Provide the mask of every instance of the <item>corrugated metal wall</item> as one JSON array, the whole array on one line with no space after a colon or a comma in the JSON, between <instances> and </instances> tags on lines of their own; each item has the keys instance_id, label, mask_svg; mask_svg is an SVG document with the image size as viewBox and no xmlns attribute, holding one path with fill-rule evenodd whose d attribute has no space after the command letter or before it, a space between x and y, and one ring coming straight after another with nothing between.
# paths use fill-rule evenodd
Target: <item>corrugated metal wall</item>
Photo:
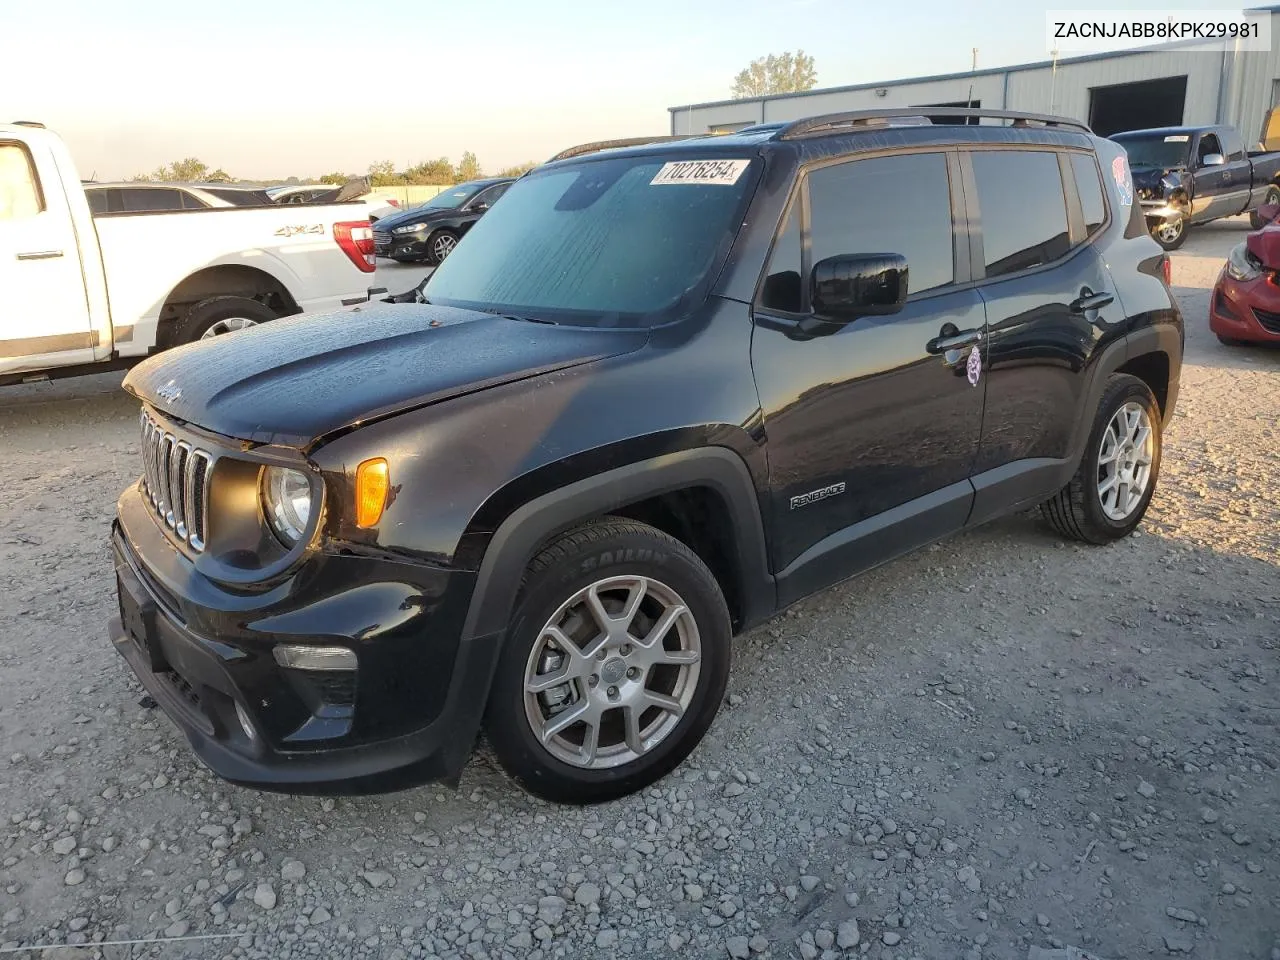
<instances>
[{"instance_id":1,"label":"corrugated metal wall","mask_svg":"<svg viewBox=\"0 0 1280 960\"><path fill-rule=\"evenodd\" d=\"M1091 88L1185 75L1187 79L1183 123L1190 124L1228 123L1237 127L1249 145L1258 140L1265 112L1272 106L1280 73L1280 13L1272 13L1273 51L1229 53L1224 84L1222 53L1214 51L1173 50L1124 54L1078 62L1059 63L1056 73L1048 66L934 80L885 83L883 97L871 86L786 97L733 101L673 109L670 127L675 134L701 134L721 125L795 119L824 113L871 108L909 106L966 100L972 84L973 96L983 107L1060 114L1088 121Z\"/></svg>"}]
</instances>

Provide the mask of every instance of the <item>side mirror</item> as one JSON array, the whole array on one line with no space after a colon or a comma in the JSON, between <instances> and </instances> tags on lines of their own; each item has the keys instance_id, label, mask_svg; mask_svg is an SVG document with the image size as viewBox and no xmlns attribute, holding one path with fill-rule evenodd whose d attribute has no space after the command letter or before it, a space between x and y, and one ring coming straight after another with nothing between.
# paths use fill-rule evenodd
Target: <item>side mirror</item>
<instances>
[{"instance_id":1,"label":"side mirror","mask_svg":"<svg viewBox=\"0 0 1280 960\"><path fill-rule=\"evenodd\" d=\"M472 205L469 209L473 212L483 212L490 208L490 204L484 201L480 201Z\"/></svg>"},{"instance_id":2,"label":"side mirror","mask_svg":"<svg viewBox=\"0 0 1280 960\"><path fill-rule=\"evenodd\" d=\"M1222 154L1214 153L1212 154L1206 154L1203 158L1201 162L1202 167L1207 167L1225 165L1225 158Z\"/></svg>"},{"instance_id":3,"label":"side mirror","mask_svg":"<svg viewBox=\"0 0 1280 960\"><path fill-rule=\"evenodd\" d=\"M858 317L894 314L901 310L908 294L908 265L904 256L892 252L829 257L813 265L810 281L811 304L815 318L830 323L846 323Z\"/></svg>"}]
</instances>

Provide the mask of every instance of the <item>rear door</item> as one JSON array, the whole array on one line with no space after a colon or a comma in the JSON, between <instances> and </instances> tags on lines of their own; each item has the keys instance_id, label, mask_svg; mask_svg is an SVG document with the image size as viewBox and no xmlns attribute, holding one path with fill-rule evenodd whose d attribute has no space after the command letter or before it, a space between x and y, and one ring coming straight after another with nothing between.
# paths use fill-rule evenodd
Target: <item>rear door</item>
<instances>
[{"instance_id":1,"label":"rear door","mask_svg":"<svg viewBox=\"0 0 1280 960\"><path fill-rule=\"evenodd\" d=\"M37 158L22 140L0 138L0 300L0 373L12 373L93 361L98 334L92 329L74 228L57 168L47 154Z\"/></svg>"},{"instance_id":2,"label":"rear door","mask_svg":"<svg viewBox=\"0 0 1280 960\"><path fill-rule=\"evenodd\" d=\"M1061 487L1063 470L1070 466L1070 439L1084 403L1088 362L1105 328L1125 322L1109 273L1092 243L1109 220L1098 165L1092 152L1056 152L1042 147L973 149L962 155L972 235L972 263L987 316L986 408L973 482L978 491L970 524L981 522L1015 505L1037 503Z\"/></svg>"}]
</instances>

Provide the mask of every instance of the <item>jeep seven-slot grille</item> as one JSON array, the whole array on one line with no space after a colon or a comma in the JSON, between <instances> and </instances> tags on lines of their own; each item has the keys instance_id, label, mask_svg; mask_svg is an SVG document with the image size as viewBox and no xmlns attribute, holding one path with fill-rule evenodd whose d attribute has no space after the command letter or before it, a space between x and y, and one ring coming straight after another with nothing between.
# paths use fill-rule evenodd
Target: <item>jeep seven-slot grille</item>
<instances>
[{"instance_id":1,"label":"jeep seven-slot grille","mask_svg":"<svg viewBox=\"0 0 1280 960\"><path fill-rule=\"evenodd\" d=\"M166 431L144 411L140 414L144 473L143 481L146 498L157 518L196 553L204 549L207 533L206 524L207 487L214 457Z\"/></svg>"}]
</instances>

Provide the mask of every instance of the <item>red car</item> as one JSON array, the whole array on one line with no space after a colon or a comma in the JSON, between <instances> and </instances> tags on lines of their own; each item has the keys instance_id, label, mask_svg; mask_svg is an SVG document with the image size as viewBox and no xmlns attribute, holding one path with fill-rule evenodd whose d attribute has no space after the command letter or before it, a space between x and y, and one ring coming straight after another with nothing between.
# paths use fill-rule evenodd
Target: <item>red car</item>
<instances>
[{"instance_id":1,"label":"red car","mask_svg":"<svg viewBox=\"0 0 1280 960\"><path fill-rule=\"evenodd\" d=\"M1214 287L1210 304L1210 328L1224 344L1280 342L1280 223L1273 222L1280 213L1280 205L1267 205L1258 210L1264 226L1246 237L1245 241L1231 251Z\"/></svg>"}]
</instances>

